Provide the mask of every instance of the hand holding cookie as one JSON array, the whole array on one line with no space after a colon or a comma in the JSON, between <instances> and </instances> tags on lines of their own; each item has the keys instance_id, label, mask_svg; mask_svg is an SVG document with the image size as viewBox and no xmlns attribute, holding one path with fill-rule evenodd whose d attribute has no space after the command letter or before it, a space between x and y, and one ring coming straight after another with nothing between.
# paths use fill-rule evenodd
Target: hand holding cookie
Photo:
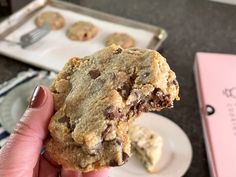
<instances>
[{"instance_id":1,"label":"hand holding cookie","mask_svg":"<svg viewBox=\"0 0 236 177\"><path fill-rule=\"evenodd\" d=\"M107 177L109 169L104 169L99 171L87 173L82 173L78 171L67 170L56 164L55 162L53 163L49 160L45 156L40 154L43 144L46 139L48 135L48 131L47 127L51 117L53 113L53 98L51 93L48 89L44 87L38 86L35 90L32 97L28 108L25 112L21 119L16 128L9 138L8 142L5 145L0 152L0 177L28 177L32 176L37 177L45 177L47 176L56 177L60 174L61 177L77 177L82 174L85 177Z\"/></svg>"}]
</instances>

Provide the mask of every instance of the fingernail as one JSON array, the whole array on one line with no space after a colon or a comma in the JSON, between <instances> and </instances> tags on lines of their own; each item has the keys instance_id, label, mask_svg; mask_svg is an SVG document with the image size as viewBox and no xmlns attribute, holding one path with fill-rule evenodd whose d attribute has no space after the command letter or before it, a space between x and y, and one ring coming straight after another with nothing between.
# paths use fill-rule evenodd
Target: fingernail
<instances>
[{"instance_id":1,"label":"fingernail","mask_svg":"<svg viewBox=\"0 0 236 177\"><path fill-rule=\"evenodd\" d=\"M32 95L31 98L29 105L29 108L36 108L40 107L43 103L45 99L46 95L44 90L41 86L37 86L34 90Z\"/></svg>"}]
</instances>

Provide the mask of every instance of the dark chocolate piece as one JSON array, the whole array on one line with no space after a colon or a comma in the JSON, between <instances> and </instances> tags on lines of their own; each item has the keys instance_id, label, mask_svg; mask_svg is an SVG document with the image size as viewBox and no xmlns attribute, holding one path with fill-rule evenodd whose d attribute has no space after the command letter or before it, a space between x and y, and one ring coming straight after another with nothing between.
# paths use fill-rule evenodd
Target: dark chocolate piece
<instances>
[{"instance_id":1,"label":"dark chocolate piece","mask_svg":"<svg viewBox=\"0 0 236 177\"><path fill-rule=\"evenodd\" d=\"M69 117L65 116L59 119L58 120L59 123L69 123L70 119Z\"/></svg>"},{"instance_id":2,"label":"dark chocolate piece","mask_svg":"<svg viewBox=\"0 0 236 177\"><path fill-rule=\"evenodd\" d=\"M97 69L93 69L95 70L91 70L90 69L89 74L92 79L95 79L101 75L100 71Z\"/></svg>"},{"instance_id":3,"label":"dark chocolate piece","mask_svg":"<svg viewBox=\"0 0 236 177\"><path fill-rule=\"evenodd\" d=\"M118 166L119 166L119 163L115 160L113 159L109 162L109 166L113 167Z\"/></svg>"},{"instance_id":4,"label":"dark chocolate piece","mask_svg":"<svg viewBox=\"0 0 236 177\"><path fill-rule=\"evenodd\" d=\"M123 114L118 110L120 109L113 107L115 106L111 106L107 107L104 111L104 116L108 119L113 120L114 119L118 119L118 120L122 118L123 116Z\"/></svg>"},{"instance_id":5,"label":"dark chocolate piece","mask_svg":"<svg viewBox=\"0 0 236 177\"><path fill-rule=\"evenodd\" d=\"M102 138L105 138L107 134L108 134L112 127L111 123L110 125L109 123L106 128L102 133Z\"/></svg>"},{"instance_id":6,"label":"dark chocolate piece","mask_svg":"<svg viewBox=\"0 0 236 177\"><path fill-rule=\"evenodd\" d=\"M118 54L122 52L122 49L120 48L118 48L115 52L114 54Z\"/></svg>"},{"instance_id":7,"label":"dark chocolate piece","mask_svg":"<svg viewBox=\"0 0 236 177\"><path fill-rule=\"evenodd\" d=\"M129 155L127 153L123 152L122 153L122 159L124 163L128 161L129 157Z\"/></svg>"}]
</instances>

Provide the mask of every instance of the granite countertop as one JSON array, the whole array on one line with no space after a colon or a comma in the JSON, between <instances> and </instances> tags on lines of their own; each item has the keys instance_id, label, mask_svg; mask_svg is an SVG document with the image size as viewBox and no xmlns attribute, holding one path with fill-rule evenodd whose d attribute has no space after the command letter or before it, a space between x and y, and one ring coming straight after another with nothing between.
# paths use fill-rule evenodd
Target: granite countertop
<instances>
[{"instance_id":1,"label":"granite countertop","mask_svg":"<svg viewBox=\"0 0 236 177\"><path fill-rule=\"evenodd\" d=\"M180 0L176 1L166 0L147 0L143 1L133 0L100 0L95 2L94 0L70 0L70 2L76 2L83 6L132 19L143 22L163 27L167 30L169 37L164 43L160 51L168 60L168 62L176 73L181 88L180 93L181 100L176 104L174 109L161 112L161 114L166 116L175 122L186 132L190 139L193 147L193 159L190 168L184 176L187 177L208 177L209 173L200 118L198 108L196 92L193 74L193 68L194 56L197 51L227 53L232 53L236 54L236 19L236 6L234 6L201 0ZM20 71L25 70L30 66L0 55L0 82L7 80L16 75Z\"/></svg>"}]
</instances>

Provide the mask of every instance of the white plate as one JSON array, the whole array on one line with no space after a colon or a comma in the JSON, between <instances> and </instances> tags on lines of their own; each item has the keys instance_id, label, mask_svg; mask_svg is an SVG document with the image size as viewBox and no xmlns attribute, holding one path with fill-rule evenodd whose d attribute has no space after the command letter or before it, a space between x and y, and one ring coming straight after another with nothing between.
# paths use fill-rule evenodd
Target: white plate
<instances>
[{"instance_id":1,"label":"white plate","mask_svg":"<svg viewBox=\"0 0 236 177\"><path fill-rule=\"evenodd\" d=\"M168 119L160 115L153 113L145 113L134 123L140 124L157 132L162 136L164 141L163 152L160 161L158 165L158 172L154 174L147 173L139 161L133 155L129 160L124 166L112 168L111 172L110 177L128 177L142 177L146 176L155 177L182 177L189 167L192 159L192 149L191 144L188 138L182 129L177 125ZM0 107L0 121L2 125L7 131L12 132L12 131L27 107L28 105L28 100L32 93L32 92L36 85L40 84L45 85L49 85L50 80L44 80L40 81L30 81L17 87L10 92L5 98L3 102Z\"/></svg>"},{"instance_id":2,"label":"white plate","mask_svg":"<svg viewBox=\"0 0 236 177\"><path fill-rule=\"evenodd\" d=\"M111 172L110 177L152 177L179 177L183 176L189 167L192 159L192 149L191 144L187 136L181 128L173 122L166 118L160 115L153 113L145 113L134 123L140 124L157 132L163 137L164 142L163 151L158 168L159 169L157 173L151 174L147 173L139 161L133 156L129 160L125 165L121 167L117 167L113 168Z\"/></svg>"},{"instance_id":3,"label":"white plate","mask_svg":"<svg viewBox=\"0 0 236 177\"><path fill-rule=\"evenodd\" d=\"M8 93L5 97L3 101L0 105L0 121L4 129L8 131L8 132L12 132L16 125L19 120L23 114L28 105L29 101L29 99L34 89L37 85L43 85L48 86L51 82L52 81L48 79L44 79L42 80L31 80L16 87Z\"/></svg>"}]
</instances>

